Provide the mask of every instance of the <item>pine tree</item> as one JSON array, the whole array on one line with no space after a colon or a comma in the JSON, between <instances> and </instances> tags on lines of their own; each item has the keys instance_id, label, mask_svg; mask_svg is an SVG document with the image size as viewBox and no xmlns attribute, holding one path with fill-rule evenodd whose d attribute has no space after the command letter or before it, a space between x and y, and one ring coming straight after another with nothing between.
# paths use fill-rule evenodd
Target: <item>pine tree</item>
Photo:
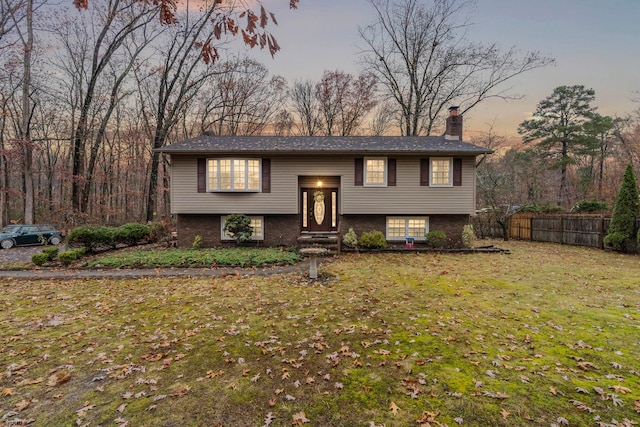
<instances>
[{"instance_id":1,"label":"pine tree","mask_svg":"<svg viewBox=\"0 0 640 427\"><path fill-rule=\"evenodd\" d=\"M620 251L628 251L632 250L636 219L639 208L639 196L636 178L631 163L626 167L622 183L617 197L611 222L607 235L604 240L605 246Z\"/></svg>"}]
</instances>

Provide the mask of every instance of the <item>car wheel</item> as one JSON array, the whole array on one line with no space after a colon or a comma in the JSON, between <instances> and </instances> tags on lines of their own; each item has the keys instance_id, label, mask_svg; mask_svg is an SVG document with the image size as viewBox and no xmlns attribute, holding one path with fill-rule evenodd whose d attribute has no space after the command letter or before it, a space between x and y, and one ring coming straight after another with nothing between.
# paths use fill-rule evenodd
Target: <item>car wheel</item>
<instances>
[{"instance_id":1,"label":"car wheel","mask_svg":"<svg viewBox=\"0 0 640 427\"><path fill-rule=\"evenodd\" d=\"M4 249L11 249L14 245L14 241L11 239L5 239L7 240L3 240L0 242L0 246Z\"/></svg>"},{"instance_id":2,"label":"car wheel","mask_svg":"<svg viewBox=\"0 0 640 427\"><path fill-rule=\"evenodd\" d=\"M49 243L52 245L57 245L61 243L61 238L57 236L54 236L49 239Z\"/></svg>"}]
</instances>

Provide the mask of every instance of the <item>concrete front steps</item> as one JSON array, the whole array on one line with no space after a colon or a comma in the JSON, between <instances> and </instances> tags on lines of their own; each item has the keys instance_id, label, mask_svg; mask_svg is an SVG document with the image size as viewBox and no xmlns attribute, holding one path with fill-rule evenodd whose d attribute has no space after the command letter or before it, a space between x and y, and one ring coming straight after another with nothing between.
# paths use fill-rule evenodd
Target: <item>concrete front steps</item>
<instances>
[{"instance_id":1,"label":"concrete front steps","mask_svg":"<svg viewBox=\"0 0 640 427\"><path fill-rule=\"evenodd\" d=\"M339 252L339 237L337 233L306 233L299 236L297 240L297 246L299 249L313 247L320 247L327 250L327 255L337 255Z\"/></svg>"}]
</instances>

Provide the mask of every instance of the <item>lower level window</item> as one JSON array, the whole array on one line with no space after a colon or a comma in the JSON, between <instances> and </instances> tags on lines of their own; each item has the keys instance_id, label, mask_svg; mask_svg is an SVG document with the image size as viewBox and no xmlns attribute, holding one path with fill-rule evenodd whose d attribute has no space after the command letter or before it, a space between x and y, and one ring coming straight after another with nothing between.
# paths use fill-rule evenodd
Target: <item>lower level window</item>
<instances>
[{"instance_id":1,"label":"lower level window","mask_svg":"<svg viewBox=\"0 0 640 427\"><path fill-rule=\"evenodd\" d=\"M414 238L416 240L424 240L424 236L428 231L428 217L387 217L386 224L387 231L386 236L387 240L403 240L410 237Z\"/></svg>"},{"instance_id":2,"label":"lower level window","mask_svg":"<svg viewBox=\"0 0 640 427\"><path fill-rule=\"evenodd\" d=\"M264 218L261 216L250 216L251 220L251 224L252 232L251 240L257 240L259 241L264 240ZM224 232L226 217L221 217L221 232L222 240L234 240L233 237Z\"/></svg>"}]
</instances>

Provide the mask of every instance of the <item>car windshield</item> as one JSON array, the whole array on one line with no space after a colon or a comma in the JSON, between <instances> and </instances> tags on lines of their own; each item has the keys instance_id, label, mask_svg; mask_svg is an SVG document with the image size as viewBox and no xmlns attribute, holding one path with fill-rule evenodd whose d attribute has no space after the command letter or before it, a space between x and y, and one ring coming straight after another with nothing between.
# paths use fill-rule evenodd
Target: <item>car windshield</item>
<instances>
[{"instance_id":1,"label":"car windshield","mask_svg":"<svg viewBox=\"0 0 640 427\"><path fill-rule=\"evenodd\" d=\"M1 233L12 233L16 231L16 230L21 227L17 225L8 225L6 226L0 230Z\"/></svg>"}]
</instances>

